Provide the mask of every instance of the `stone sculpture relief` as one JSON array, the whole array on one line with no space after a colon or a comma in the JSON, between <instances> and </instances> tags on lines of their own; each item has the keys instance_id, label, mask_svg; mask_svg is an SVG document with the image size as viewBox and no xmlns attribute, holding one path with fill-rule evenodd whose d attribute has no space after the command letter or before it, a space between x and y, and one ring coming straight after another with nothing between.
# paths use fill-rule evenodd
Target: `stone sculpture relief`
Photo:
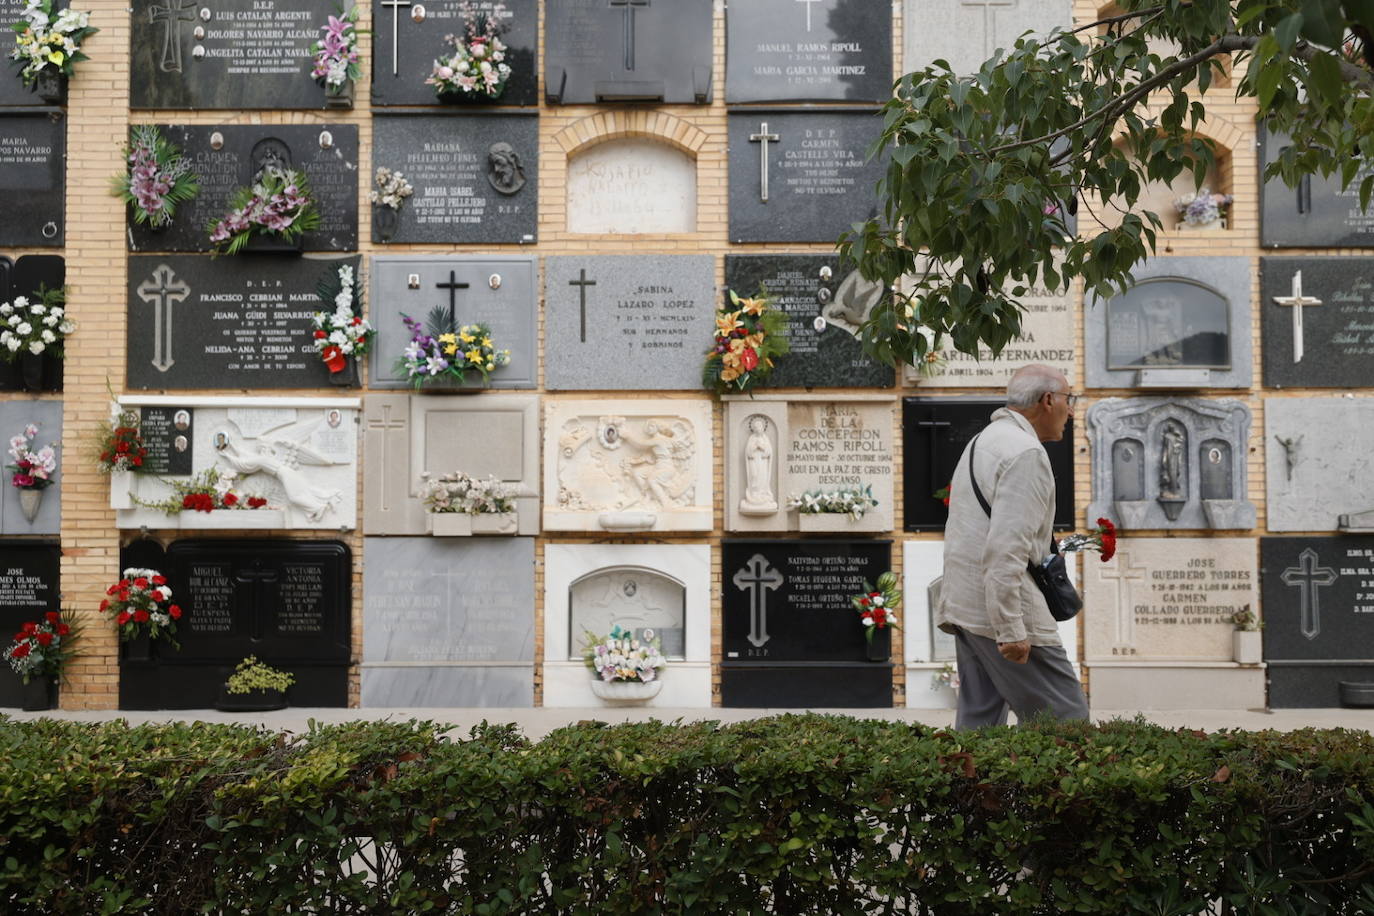
<instances>
[{"instance_id":1,"label":"stone sculpture relief","mask_svg":"<svg viewBox=\"0 0 1374 916\"><path fill-rule=\"evenodd\" d=\"M755 414L748 418L747 425L749 433L744 450L745 472L745 491L739 505L739 510L742 515L756 516L771 515L779 510L773 483L774 446L769 434L769 421L764 415Z\"/></svg>"},{"instance_id":2,"label":"stone sculpture relief","mask_svg":"<svg viewBox=\"0 0 1374 916\"><path fill-rule=\"evenodd\" d=\"M527 183L520 157L511 144L506 142L497 142L489 146L487 178L492 187L502 194L509 196L518 192Z\"/></svg>"},{"instance_id":3,"label":"stone sculpture relief","mask_svg":"<svg viewBox=\"0 0 1374 916\"><path fill-rule=\"evenodd\" d=\"M621 512L633 509L648 513L694 506L695 492L693 460L696 450L692 424L679 417L636 417L604 416L595 418L579 417L566 421L560 433L557 472L559 508L575 510Z\"/></svg>"},{"instance_id":4,"label":"stone sculpture relief","mask_svg":"<svg viewBox=\"0 0 1374 916\"><path fill-rule=\"evenodd\" d=\"M287 502L293 507L301 511L310 522L321 522L326 514L336 507L343 498L340 490L317 486L311 482L309 471L301 469L300 464L327 466L336 463L302 442L282 439L258 440L253 450L241 449L227 430L214 434L213 441L219 459L239 475L264 474L277 479Z\"/></svg>"}]
</instances>

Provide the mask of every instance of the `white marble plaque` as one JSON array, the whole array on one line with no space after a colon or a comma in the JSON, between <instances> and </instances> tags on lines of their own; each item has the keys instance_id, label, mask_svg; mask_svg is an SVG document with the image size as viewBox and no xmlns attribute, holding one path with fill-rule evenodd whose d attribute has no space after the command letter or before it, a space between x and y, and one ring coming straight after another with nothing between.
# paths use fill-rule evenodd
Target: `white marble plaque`
<instances>
[{"instance_id":1,"label":"white marble plaque","mask_svg":"<svg viewBox=\"0 0 1374 916\"><path fill-rule=\"evenodd\" d=\"M1072 25L1072 5L1066 0L904 0L904 72L923 69L938 59L946 60L955 72L962 75L972 75L999 48L1010 48L1022 33L1030 31L1043 38L1056 26L1067 28Z\"/></svg>"},{"instance_id":2,"label":"white marble plaque","mask_svg":"<svg viewBox=\"0 0 1374 916\"><path fill-rule=\"evenodd\" d=\"M653 234L690 233L696 230L697 188L695 160L683 152L663 143L645 139L621 139L598 144L571 158L568 164L567 193L568 232L592 234Z\"/></svg>"}]
</instances>

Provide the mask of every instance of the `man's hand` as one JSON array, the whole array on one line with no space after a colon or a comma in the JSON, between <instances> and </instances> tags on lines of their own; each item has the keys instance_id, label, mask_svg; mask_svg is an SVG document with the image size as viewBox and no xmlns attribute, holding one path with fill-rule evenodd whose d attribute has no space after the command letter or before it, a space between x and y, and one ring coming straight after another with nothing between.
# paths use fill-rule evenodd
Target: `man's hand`
<instances>
[{"instance_id":1,"label":"man's hand","mask_svg":"<svg viewBox=\"0 0 1374 916\"><path fill-rule=\"evenodd\" d=\"M1000 653L1008 661L1018 664L1026 664L1029 658L1031 646L1027 640L1017 642L996 644Z\"/></svg>"}]
</instances>

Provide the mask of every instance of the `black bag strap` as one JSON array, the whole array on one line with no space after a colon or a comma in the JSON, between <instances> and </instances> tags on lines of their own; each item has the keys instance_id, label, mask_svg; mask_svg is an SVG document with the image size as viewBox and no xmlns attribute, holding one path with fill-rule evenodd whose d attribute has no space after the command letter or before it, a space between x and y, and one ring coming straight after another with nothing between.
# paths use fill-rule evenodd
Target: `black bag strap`
<instances>
[{"instance_id":1,"label":"black bag strap","mask_svg":"<svg viewBox=\"0 0 1374 916\"><path fill-rule=\"evenodd\" d=\"M969 445L969 473L973 491L985 513L991 518L991 507L978 484L974 470L974 459L976 448L977 435ZM1051 535L1051 555L1058 554L1057 540Z\"/></svg>"}]
</instances>

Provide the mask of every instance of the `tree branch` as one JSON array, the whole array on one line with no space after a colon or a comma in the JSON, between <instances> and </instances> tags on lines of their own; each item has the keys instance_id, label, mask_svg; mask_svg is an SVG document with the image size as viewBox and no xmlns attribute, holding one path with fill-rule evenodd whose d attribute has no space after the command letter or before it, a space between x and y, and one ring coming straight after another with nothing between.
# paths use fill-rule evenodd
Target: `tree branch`
<instances>
[{"instance_id":1,"label":"tree branch","mask_svg":"<svg viewBox=\"0 0 1374 916\"><path fill-rule=\"evenodd\" d=\"M1104 25L1109 26L1132 19L1147 16L1153 16L1163 12L1163 7L1155 7L1122 14L1098 20L1076 28L1064 33L1071 35L1097 28Z\"/></svg>"}]
</instances>

